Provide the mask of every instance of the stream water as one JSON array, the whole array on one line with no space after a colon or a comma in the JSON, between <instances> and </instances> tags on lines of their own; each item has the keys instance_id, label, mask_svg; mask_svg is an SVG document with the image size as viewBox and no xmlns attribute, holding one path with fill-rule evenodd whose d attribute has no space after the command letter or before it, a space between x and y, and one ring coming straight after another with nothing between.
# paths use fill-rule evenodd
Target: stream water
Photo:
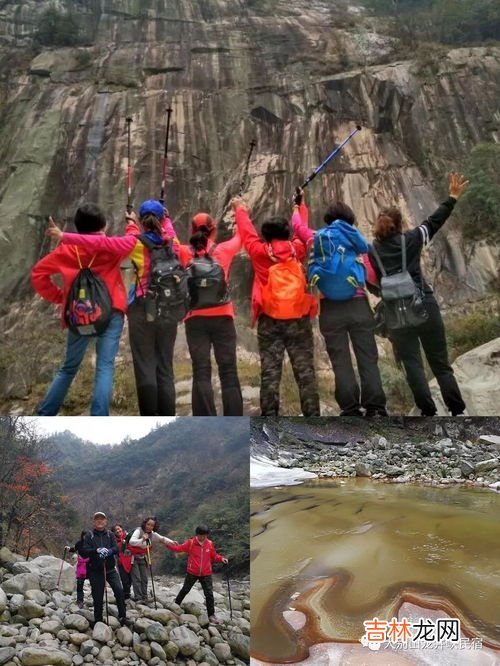
<instances>
[{"instance_id":1,"label":"stream water","mask_svg":"<svg viewBox=\"0 0 500 666\"><path fill-rule=\"evenodd\" d=\"M254 658L268 662L290 663L310 659L310 648L322 643L355 644L369 656L370 652L359 643L364 631L363 622L377 617L384 620L410 615L430 618L433 614L460 618L463 637L480 638L485 649L477 651L474 659L445 663L500 663L500 554L500 495L487 490L460 486L440 488L401 484L387 484L358 479L346 481L309 481L303 485L251 491L251 552L251 598L252 618L251 651ZM399 661L393 663L439 663L425 660ZM363 661L323 663L369 663Z\"/></svg>"}]
</instances>

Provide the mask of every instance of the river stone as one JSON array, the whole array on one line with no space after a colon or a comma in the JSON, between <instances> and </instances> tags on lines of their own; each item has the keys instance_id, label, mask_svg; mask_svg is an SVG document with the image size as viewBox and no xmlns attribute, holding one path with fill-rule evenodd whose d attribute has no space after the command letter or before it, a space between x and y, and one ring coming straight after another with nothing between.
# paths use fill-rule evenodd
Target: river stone
<instances>
[{"instance_id":1,"label":"river stone","mask_svg":"<svg viewBox=\"0 0 500 666\"><path fill-rule=\"evenodd\" d=\"M88 635L84 633L80 633L76 632L78 633L71 633L70 636L69 640L75 645L79 647L80 646L87 640L88 640Z\"/></svg>"},{"instance_id":2,"label":"river stone","mask_svg":"<svg viewBox=\"0 0 500 666\"><path fill-rule=\"evenodd\" d=\"M16 652L15 648L9 647L0 647L0 666L2 666L8 662L15 656Z\"/></svg>"},{"instance_id":3,"label":"river stone","mask_svg":"<svg viewBox=\"0 0 500 666\"><path fill-rule=\"evenodd\" d=\"M196 616L196 617L200 616L203 612L203 607L198 604L199 603L193 602L187 601L183 601L182 606L186 614L190 614ZM214 598L215 600L215 595Z\"/></svg>"},{"instance_id":4,"label":"river stone","mask_svg":"<svg viewBox=\"0 0 500 666\"><path fill-rule=\"evenodd\" d=\"M179 648L177 644L170 640L167 644L163 646L166 653L168 659L176 659L179 652Z\"/></svg>"},{"instance_id":5,"label":"river stone","mask_svg":"<svg viewBox=\"0 0 500 666\"><path fill-rule=\"evenodd\" d=\"M151 658L151 648L149 644L145 642L134 645L134 652L142 659L148 663Z\"/></svg>"},{"instance_id":6,"label":"river stone","mask_svg":"<svg viewBox=\"0 0 500 666\"><path fill-rule=\"evenodd\" d=\"M164 643L168 642L169 638L169 633L161 623L155 622L146 628L146 636L149 641L155 641L159 643Z\"/></svg>"},{"instance_id":7,"label":"river stone","mask_svg":"<svg viewBox=\"0 0 500 666\"><path fill-rule=\"evenodd\" d=\"M233 653L237 656L245 660L249 660L249 637L244 635L241 633L233 631L229 633L227 641Z\"/></svg>"},{"instance_id":8,"label":"river stone","mask_svg":"<svg viewBox=\"0 0 500 666\"><path fill-rule=\"evenodd\" d=\"M372 472L370 467L368 464L361 462L357 462L355 465L356 476L359 477L371 477Z\"/></svg>"},{"instance_id":9,"label":"river stone","mask_svg":"<svg viewBox=\"0 0 500 666\"><path fill-rule=\"evenodd\" d=\"M194 614L182 613L179 619L181 624L188 624L193 623L196 625L200 624L199 623L198 619Z\"/></svg>"},{"instance_id":10,"label":"river stone","mask_svg":"<svg viewBox=\"0 0 500 666\"><path fill-rule=\"evenodd\" d=\"M106 645L101 648L97 657L97 660L102 663L108 661L112 661L113 659L113 654L111 648Z\"/></svg>"},{"instance_id":11,"label":"river stone","mask_svg":"<svg viewBox=\"0 0 500 666\"><path fill-rule=\"evenodd\" d=\"M51 620L50 619L43 621L40 625L40 631L43 633L49 633L55 635L63 628L62 622L58 619Z\"/></svg>"},{"instance_id":12,"label":"river stone","mask_svg":"<svg viewBox=\"0 0 500 666\"><path fill-rule=\"evenodd\" d=\"M480 474L495 470L499 466L500 462L498 458L494 458L482 461L476 463L474 467L476 474Z\"/></svg>"},{"instance_id":13,"label":"river stone","mask_svg":"<svg viewBox=\"0 0 500 666\"><path fill-rule=\"evenodd\" d=\"M92 639L100 642L101 643L106 643L113 639L113 633L111 628L102 622L97 622L93 629L92 635Z\"/></svg>"},{"instance_id":14,"label":"river stone","mask_svg":"<svg viewBox=\"0 0 500 666\"><path fill-rule=\"evenodd\" d=\"M0 586L0 615L7 607L7 598L6 594L2 588Z\"/></svg>"},{"instance_id":15,"label":"river stone","mask_svg":"<svg viewBox=\"0 0 500 666\"><path fill-rule=\"evenodd\" d=\"M500 436L494 435L483 435L478 438L481 443L485 443L489 445L499 451L500 451ZM0 561L1 559L1 554L0 556Z\"/></svg>"},{"instance_id":16,"label":"river stone","mask_svg":"<svg viewBox=\"0 0 500 666\"><path fill-rule=\"evenodd\" d=\"M116 637L120 644L127 647L132 645L133 637L131 630L128 627L124 626L117 629L116 633Z\"/></svg>"},{"instance_id":17,"label":"river stone","mask_svg":"<svg viewBox=\"0 0 500 666\"><path fill-rule=\"evenodd\" d=\"M6 594L23 594L28 590L32 589L39 590L40 588L38 577L31 573L22 573L13 576L7 580L3 581L1 586Z\"/></svg>"},{"instance_id":18,"label":"river stone","mask_svg":"<svg viewBox=\"0 0 500 666\"><path fill-rule=\"evenodd\" d=\"M205 663L211 666L218 666L219 662L218 658L215 655L209 647L205 646L198 650L194 656L195 661Z\"/></svg>"},{"instance_id":19,"label":"river stone","mask_svg":"<svg viewBox=\"0 0 500 666\"><path fill-rule=\"evenodd\" d=\"M153 656L158 658L162 661L167 661L167 656L165 651L160 644L154 641L153 640L150 644L151 650Z\"/></svg>"},{"instance_id":20,"label":"river stone","mask_svg":"<svg viewBox=\"0 0 500 666\"><path fill-rule=\"evenodd\" d=\"M200 640L196 634L185 626L180 626L173 629L170 633L170 639L176 643L182 655L187 656L193 655L200 647Z\"/></svg>"},{"instance_id":21,"label":"river stone","mask_svg":"<svg viewBox=\"0 0 500 666\"><path fill-rule=\"evenodd\" d=\"M69 629L74 629L82 633L86 632L89 627L89 622L86 618L78 614L74 613L67 616L64 620L64 626Z\"/></svg>"},{"instance_id":22,"label":"river stone","mask_svg":"<svg viewBox=\"0 0 500 666\"><path fill-rule=\"evenodd\" d=\"M225 643L216 643L213 647L213 651L218 660L223 663L231 659L231 650L230 646Z\"/></svg>"},{"instance_id":23,"label":"river stone","mask_svg":"<svg viewBox=\"0 0 500 666\"><path fill-rule=\"evenodd\" d=\"M468 477L472 474L474 474L474 465L466 460L462 460L460 463L460 467L462 474L464 477Z\"/></svg>"},{"instance_id":24,"label":"river stone","mask_svg":"<svg viewBox=\"0 0 500 666\"><path fill-rule=\"evenodd\" d=\"M82 666L85 662L84 663L84 658L79 654L77 654L73 656L73 661L72 659L73 666Z\"/></svg>"},{"instance_id":25,"label":"river stone","mask_svg":"<svg viewBox=\"0 0 500 666\"><path fill-rule=\"evenodd\" d=\"M165 609L149 609L144 613L147 618L149 618L162 624L166 625L172 620L178 622L178 618L172 611Z\"/></svg>"},{"instance_id":26,"label":"river stone","mask_svg":"<svg viewBox=\"0 0 500 666\"><path fill-rule=\"evenodd\" d=\"M25 600L21 606L19 610L19 614L29 620L35 618L44 617L45 612L42 606L33 601L29 600Z\"/></svg>"},{"instance_id":27,"label":"river stone","mask_svg":"<svg viewBox=\"0 0 500 666\"><path fill-rule=\"evenodd\" d=\"M134 628L137 633L145 633L148 627L156 623L148 618L140 617L135 621L134 626Z\"/></svg>"},{"instance_id":28,"label":"river stone","mask_svg":"<svg viewBox=\"0 0 500 666\"><path fill-rule=\"evenodd\" d=\"M40 590L27 590L24 596L27 600L31 600L43 606L47 604L48 599L46 594Z\"/></svg>"},{"instance_id":29,"label":"river stone","mask_svg":"<svg viewBox=\"0 0 500 666\"><path fill-rule=\"evenodd\" d=\"M92 639L88 639L81 644L80 649L80 654L84 657L85 657L91 654L94 647L94 643Z\"/></svg>"},{"instance_id":30,"label":"river stone","mask_svg":"<svg viewBox=\"0 0 500 666\"><path fill-rule=\"evenodd\" d=\"M20 654L20 658L23 666L72 666L72 655L66 652L60 650L38 647L25 647Z\"/></svg>"}]
</instances>

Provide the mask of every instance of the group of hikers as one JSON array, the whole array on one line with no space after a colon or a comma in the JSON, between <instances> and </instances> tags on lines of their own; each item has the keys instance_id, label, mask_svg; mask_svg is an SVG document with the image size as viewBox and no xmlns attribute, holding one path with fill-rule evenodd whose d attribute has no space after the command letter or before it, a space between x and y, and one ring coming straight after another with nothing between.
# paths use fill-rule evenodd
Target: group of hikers
<instances>
[{"instance_id":1,"label":"group of hikers","mask_svg":"<svg viewBox=\"0 0 500 666\"><path fill-rule=\"evenodd\" d=\"M86 578L90 582L95 622L102 622L105 590L108 583L115 596L120 624L127 624L127 600L131 599L131 589L133 593L133 601L138 604L152 601L148 594L148 579L151 574L152 591L156 603L152 564L152 552L155 545L164 547L174 552L187 554L187 571L184 582L175 599L175 604L180 604L196 582L200 581L204 594L210 623L219 624L215 611L212 577L212 562L228 564L228 559L217 553L213 542L208 538L209 528L205 525L199 525L195 531L195 536L181 544L158 533L159 523L155 517L149 516L144 519L139 527L129 533L118 523L107 529L107 516L101 511L94 513L92 531L81 531L80 540L73 546L66 546L64 551L76 553L77 559L75 571L77 586L77 605L82 609L84 604L84 585Z\"/></svg>"},{"instance_id":2,"label":"group of hikers","mask_svg":"<svg viewBox=\"0 0 500 666\"><path fill-rule=\"evenodd\" d=\"M140 415L175 415L174 347L179 322L184 322L192 367L192 415L216 415L211 366L211 349L218 365L224 416L243 415L243 399L238 375L237 340L229 280L232 261L242 247L249 256L254 272L251 301L252 323L256 324L260 363L260 406L262 416L278 416L283 363L287 351L298 388L303 416L320 416L320 401L315 365L312 319L319 315L319 326L335 376L335 397L342 415L374 417L387 415L386 398L379 371L376 332L389 337L398 362L403 368L416 404L423 416L433 416L437 411L422 362L421 346L440 388L446 406L452 415L462 414L466 408L449 361L443 321L432 288L423 276L420 263L422 251L449 217L467 182L460 174L449 174L449 197L419 226L406 230L400 209L392 207L380 211L374 223L374 239L370 245L357 228L354 211L342 201L332 201L324 215L323 229L311 229L303 189L296 188L291 219L273 216L262 223L259 234L241 197L231 199L236 233L227 241L216 243L217 225L211 214L201 212L193 216L189 244L180 243L166 208L157 200L145 200L137 211L125 214L125 236L105 236L106 218L100 209L91 203L79 206L74 219L76 233L62 232L50 217L47 234L60 242L57 248L41 259L32 270L32 284L39 295L61 307L63 326L69 327L65 360L39 406L38 415L55 415L59 411L92 337L96 338L97 357L91 415L108 415L112 390L114 365L126 313ZM119 266L129 257L135 270L135 280L127 296ZM367 291L381 297L374 312ZM62 288L52 280L55 274L62 275ZM356 359L357 376L353 365L350 346Z\"/></svg>"}]
</instances>

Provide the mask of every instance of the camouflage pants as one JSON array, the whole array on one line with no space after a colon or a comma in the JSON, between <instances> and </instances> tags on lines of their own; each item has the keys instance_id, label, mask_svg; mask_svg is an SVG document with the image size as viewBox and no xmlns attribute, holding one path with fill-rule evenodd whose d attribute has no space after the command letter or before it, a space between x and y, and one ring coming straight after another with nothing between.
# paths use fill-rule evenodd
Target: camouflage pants
<instances>
[{"instance_id":1,"label":"camouflage pants","mask_svg":"<svg viewBox=\"0 0 500 666\"><path fill-rule=\"evenodd\" d=\"M279 412L279 394L285 350L288 354L299 391L302 414L306 416L319 416L320 412L318 388L314 365L314 348L311 321L308 317L290 320L277 320L262 314L258 321L258 340L261 363L261 390L260 394L261 412L263 416L277 416Z\"/></svg>"}]
</instances>

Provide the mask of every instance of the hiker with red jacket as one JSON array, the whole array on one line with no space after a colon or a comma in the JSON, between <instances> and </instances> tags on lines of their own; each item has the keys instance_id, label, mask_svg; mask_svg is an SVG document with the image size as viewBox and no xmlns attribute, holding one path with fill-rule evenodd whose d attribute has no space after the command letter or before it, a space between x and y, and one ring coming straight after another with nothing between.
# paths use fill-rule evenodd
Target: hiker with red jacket
<instances>
[{"instance_id":1,"label":"hiker with red jacket","mask_svg":"<svg viewBox=\"0 0 500 666\"><path fill-rule=\"evenodd\" d=\"M176 401L173 362L174 349L178 324L186 313L187 305L187 279L172 240L173 229L170 219L165 216L165 208L157 200L146 200L139 207L139 221L133 212L126 215L126 235L121 237L93 236L82 236L63 232L54 225L47 231L48 235L58 238L63 245L74 244L88 252L104 252L117 264L129 257L135 269L135 283L131 289L128 302L129 338L133 361L140 415L152 416L156 415L173 416L176 411ZM169 291L170 301L159 303L158 292L153 290L152 275L156 265L161 263L161 267L167 267L167 280L174 285Z\"/></svg>"},{"instance_id":2,"label":"hiker with red jacket","mask_svg":"<svg viewBox=\"0 0 500 666\"><path fill-rule=\"evenodd\" d=\"M213 592L212 569L212 562L228 564L228 559L217 553L213 542L208 539L209 530L206 525L201 525L196 528L194 537L181 544L174 545L170 544L165 545L170 551L188 553L187 568L186 576L182 587L178 593L175 602L180 605L197 580L201 583L205 598L208 616L211 623L218 624L219 622L215 615L215 606Z\"/></svg>"},{"instance_id":3,"label":"hiker with red jacket","mask_svg":"<svg viewBox=\"0 0 500 666\"><path fill-rule=\"evenodd\" d=\"M291 227L286 218L274 217L263 223L260 238L249 216L247 208L241 198L234 198L231 204L235 214L236 225L244 247L250 258L255 273L252 291L251 306L253 323L257 322L258 343L261 362L261 389L260 396L261 412L263 416L277 416L279 412L279 394L285 351L288 353L299 391L302 415L307 416L316 416L320 414L319 396L314 364L314 347L311 320L316 311L316 300L306 292L305 274L302 264L306 254L306 244L297 237L290 241Z\"/></svg>"},{"instance_id":4,"label":"hiker with red jacket","mask_svg":"<svg viewBox=\"0 0 500 666\"><path fill-rule=\"evenodd\" d=\"M124 593L124 599L126 600L130 599L130 593L132 581L131 578L131 572L133 560L133 555L128 549L128 534L120 524L114 524L111 529L116 538L118 550L118 559L117 566L121 581Z\"/></svg>"},{"instance_id":5,"label":"hiker with red jacket","mask_svg":"<svg viewBox=\"0 0 500 666\"><path fill-rule=\"evenodd\" d=\"M188 283L190 295L190 308L185 320L186 336L192 363L192 416L217 416L214 398L211 374L211 349L213 349L220 380L224 416L241 416L243 412L242 396L237 368L236 343L237 338L234 322L234 309L228 285L230 268L234 258L241 248L241 240L238 234L226 241L216 244L215 239L217 229L215 220L206 213L199 213L193 217L189 246L182 246L181 252L188 252L186 259L189 263L189 274Z\"/></svg>"},{"instance_id":6,"label":"hiker with red jacket","mask_svg":"<svg viewBox=\"0 0 500 666\"><path fill-rule=\"evenodd\" d=\"M60 307L63 327L68 327L68 301L72 287L82 270L90 267L93 274L101 281L100 292L109 310L109 318L102 331L96 335L96 362L94 388L90 410L91 415L105 416L109 414L109 405L111 398L115 359L118 350L127 304L127 297L120 271L121 258L100 247L93 251L74 244L61 244L37 263L32 270L31 277L33 287L40 296ZM51 416L58 413L73 380L78 371L92 337L68 330L65 359L37 410L38 415ZM103 213L95 204L89 203L77 208L74 221L77 232L71 236L80 239L103 238L106 221ZM62 276L62 287L52 280L55 275ZM101 308L93 308L95 313Z\"/></svg>"}]
</instances>

